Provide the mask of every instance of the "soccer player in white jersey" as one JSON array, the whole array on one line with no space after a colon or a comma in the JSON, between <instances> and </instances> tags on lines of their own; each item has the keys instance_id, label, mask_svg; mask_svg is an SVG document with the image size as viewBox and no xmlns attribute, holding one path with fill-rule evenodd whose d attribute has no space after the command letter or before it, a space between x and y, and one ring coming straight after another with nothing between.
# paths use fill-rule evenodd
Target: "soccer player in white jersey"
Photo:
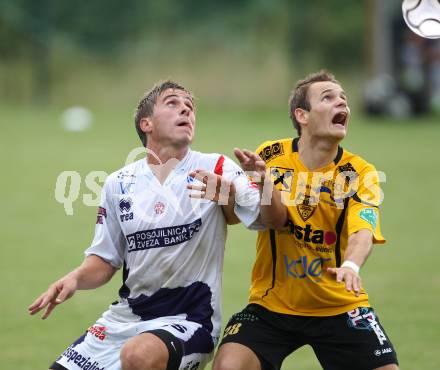
<instances>
[{"instance_id":1,"label":"soccer player in white jersey","mask_svg":"<svg viewBox=\"0 0 440 370\"><path fill-rule=\"evenodd\" d=\"M189 370L202 369L210 359L219 336L221 321L221 276L227 224L242 222L248 226L257 219L259 194L248 181L240 168L230 159L218 154L206 154L190 150L195 130L195 113L193 97L185 88L170 80L156 86L143 97L138 106L135 115L136 129L147 151L147 157L110 174L103 187L93 243L85 252L85 260L80 266L51 285L28 309L32 315L46 308L43 319L47 318L55 307L69 298L79 289L94 289L108 282L119 268L123 268L123 284L119 291L119 299L77 340L68 347L51 366L51 369L114 370ZM205 184L215 184L212 189Z\"/></svg>"}]
</instances>

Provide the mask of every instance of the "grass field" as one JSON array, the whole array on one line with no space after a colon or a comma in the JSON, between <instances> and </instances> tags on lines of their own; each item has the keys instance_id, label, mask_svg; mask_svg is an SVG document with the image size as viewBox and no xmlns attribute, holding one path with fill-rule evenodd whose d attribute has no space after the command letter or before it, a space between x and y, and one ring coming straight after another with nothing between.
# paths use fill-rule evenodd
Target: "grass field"
<instances>
[{"instance_id":1,"label":"grass field","mask_svg":"<svg viewBox=\"0 0 440 370\"><path fill-rule=\"evenodd\" d=\"M62 205L55 200L54 192L57 175L64 170L78 171L83 179L91 169L111 172L122 166L129 151L139 145L131 118L131 108L110 110L96 109L94 126L89 132L69 133L62 130L59 124L60 110L54 109L45 111L37 109L1 107L1 155L3 172L1 178L2 203L1 222L1 266L2 296L0 328L0 369L28 370L45 369L57 355L89 326L116 296L120 281L119 274L109 284L95 291L80 292L67 303L57 308L47 322L27 315L27 306L54 280L79 264L83 257L83 251L91 241L96 217L96 208L84 206L81 197L90 192L82 182L79 199L74 203L74 216L66 216ZM438 269L440 220L440 199L436 193L440 183L440 118L406 122L369 121L354 114L344 147L363 156L387 174L387 182L383 186L385 194L382 216L382 229L389 243L376 248L362 272L364 283L385 327L397 350L402 369L439 370L440 366L438 352L440 337L438 308L440 303L440 274ZM233 146L254 148L264 140L292 136L293 132L282 106L272 109L201 109L198 114L197 139L192 147L201 151L220 152L231 155ZM224 269L224 320L246 304L256 235L239 225L230 229ZM283 370L312 370L320 367L311 350L304 348L288 358L283 365Z\"/></svg>"}]
</instances>

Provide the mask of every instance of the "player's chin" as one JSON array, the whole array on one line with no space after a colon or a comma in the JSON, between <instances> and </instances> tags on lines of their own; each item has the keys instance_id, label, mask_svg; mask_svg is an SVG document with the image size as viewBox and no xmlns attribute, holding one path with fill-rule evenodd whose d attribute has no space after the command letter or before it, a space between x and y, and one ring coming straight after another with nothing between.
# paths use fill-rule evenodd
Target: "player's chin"
<instances>
[{"instance_id":1,"label":"player's chin","mask_svg":"<svg viewBox=\"0 0 440 370\"><path fill-rule=\"evenodd\" d=\"M193 142L194 136L191 132L191 134L187 133L189 134L183 135L177 140L181 146L185 146L189 145Z\"/></svg>"},{"instance_id":2,"label":"player's chin","mask_svg":"<svg viewBox=\"0 0 440 370\"><path fill-rule=\"evenodd\" d=\"M347 126L338 124L336 124L332 126L330 132L331 130L331 136L335 138L335 139L339 139L342 140L347 134Z\"/></svg>"}]
</instances>

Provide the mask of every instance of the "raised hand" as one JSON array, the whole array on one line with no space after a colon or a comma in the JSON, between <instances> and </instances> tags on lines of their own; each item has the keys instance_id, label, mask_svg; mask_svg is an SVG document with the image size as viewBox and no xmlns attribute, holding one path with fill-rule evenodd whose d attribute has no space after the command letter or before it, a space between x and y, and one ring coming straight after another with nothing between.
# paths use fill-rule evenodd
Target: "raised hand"
<instances>
[{"instance_id":1,"label":"raised hand","mask_svg":"<svg viewBox=\"0 0 440 370\"><path fill-rule=\"evenodd\" d=\"M239 160L241 168L245 171L254 171L260 176L261 180L264 180L266 169L265 163L263 159L255 153L251 151L244 149L242 150L238 148L234 148L234 153L237 159Z\"/></svg>"},{"instance_id":2,"label":"raised hand","mask_svg":"<svg viewBox=\"0 0 440 370\"><path fill-rule=\"evenodd\" d=\"M208 199L218 203L221 205L233 204L235 196L235 187L233 183L221 176L209 171L199 169L189 173L190 176L200 181L202 184L190 184L186 187L193 192L189 193L191 198Z\"/></svg>"}]
</instances>

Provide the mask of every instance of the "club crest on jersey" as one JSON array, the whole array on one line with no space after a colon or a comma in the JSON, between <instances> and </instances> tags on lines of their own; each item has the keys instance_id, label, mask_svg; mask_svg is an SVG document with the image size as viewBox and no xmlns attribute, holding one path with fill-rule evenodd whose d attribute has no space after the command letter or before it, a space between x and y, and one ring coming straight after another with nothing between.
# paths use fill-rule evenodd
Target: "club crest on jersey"
<instances>
[{"instance_id":1,"label":"club crest on jersey","mask_svg":"<svg viewBox=\"0 0 440 370\"><path fill-rule=\"evenodd\" d=\"M154 205L154 211L156 215L158 215L163 214L163 213L165 209L165 204L159 201Z\"/></svg>"},{"instance_id":2,"label":"club crest on jersey","mask_svg":"<svg viewBox=\"0 0 440 370\"><path fill-rule=\"evenodd\" d=\"M310 196L307 195L306 194L302 204L297 205L297 211L300 216L304 222L306 221L312 216L316 209L316 206L314 206L310 205Z\"/></svg>"}]
</instances>

